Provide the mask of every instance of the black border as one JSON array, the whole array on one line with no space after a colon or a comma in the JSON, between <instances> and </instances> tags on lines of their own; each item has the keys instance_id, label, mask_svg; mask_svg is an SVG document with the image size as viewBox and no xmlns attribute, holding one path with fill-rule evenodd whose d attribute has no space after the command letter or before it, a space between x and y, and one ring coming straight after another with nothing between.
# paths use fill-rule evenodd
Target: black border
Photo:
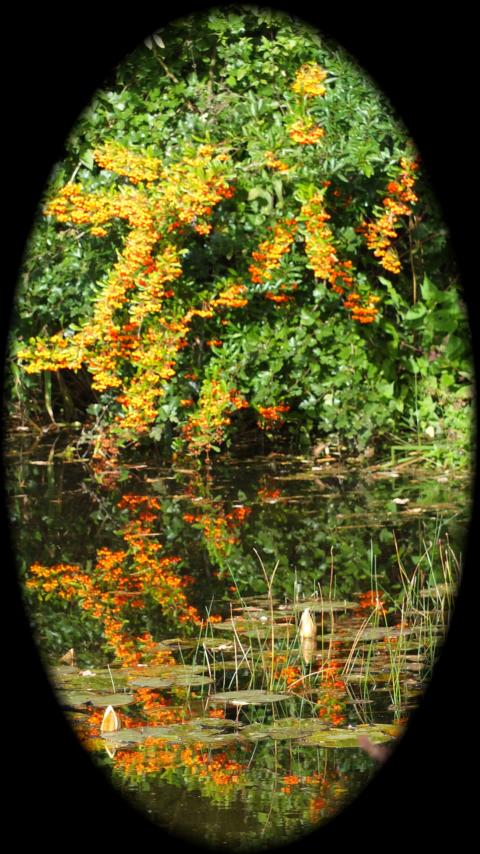
<instances>
[{"instance_id":1,"label":"black border","mask_svg":"<svg viewBox=\"0 0 480 854\"><path fill-rule=\"evenodd\" d=\"M472 325L475 319L476 222L475 195L477 182L475 56L473 15L462 6L422 17L418 8L396 6L387 14L384 6L351 9L343 6L314 9L305 2L277 3L271 5L293 12L345 46L388 95L415 138L450 227ZM213 4L178 1L169 8L117 7L71 7L70 14L51 8L9 9L9 22L4 28L4 49L8 48L8 63L4 75L7 102L2 185L6 188L7 278L2 318L8 330L9 306L25 241L52 163L62 156L63 141L79 112L110 71L146 35L170 19ZM447 643L429 689L399 748L364 792L339 817L291 848L353 842L359 850L383 850L399 845L416 850L444 842L452 832L459 843L473 832L473 793L467 772L478 773L472 761L476 717L473 696L473 580L478 544L478 481L476 506L466 558L465 573ZM127 850L127 844L181 846L152 826L111 790L80 748L52 697L28 629L14 572L8 572L3 614L7 631L3 645L5 726L3 736L11 753L7 767L8 815L16 848L31 840L55 850L71 846ZM15 566L4 537L8 570ZM478 376L478 337L474 336L476 364Z\"/></svg>"}]
</instances>

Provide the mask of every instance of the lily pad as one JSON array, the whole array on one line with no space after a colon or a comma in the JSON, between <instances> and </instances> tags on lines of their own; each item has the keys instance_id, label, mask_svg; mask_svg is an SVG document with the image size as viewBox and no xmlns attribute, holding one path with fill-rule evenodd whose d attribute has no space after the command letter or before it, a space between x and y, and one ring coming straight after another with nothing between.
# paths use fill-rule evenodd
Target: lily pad
<instances>
[{"instance_id":1,"label":"lily pad","mask_svg":"<svg viewBox=\"0 0 480 854\"><path fill-rule=\"evenodd\" d=\"M179 724L174 724L170 726L148 726L132 729L120 730L114 733L106 733L101 736L111 743L118 744L141 743L149 739L156 739L170 743L182 745L186 744L199 743L210 746L222 747L239 739L237 732L220 732L215 728L209 728L201 726L195 720Z\"/></svg>"},{"instance_id":2,"label":"lily pad","mask_svg":"<svg viewBox=\"0 0 480 854\"><path fill-rule=\"evenodd\" d=\"M315 599L311 599L300 602L296 602L293 606L294 611L302 611L307 608L311 611L318 613L327 613L335 611L343 611L358 607L357 603L346 600L338 600L334 601Z\"/></svg>"},{"instance_id":3,"label":"lily pad","mask_svg":"<svg viewBox=\"0 0 480 854\"><path fill-rule=\"evenodd\" d=\"M127 729L122 729L114 732L101 734L101 738L109 743L112 742L116 745L135 744L142 743L145 739L140 729L132 728Z\"/></svg>"},{"instance_id":4,"label":"lily pad","mask_svg":"<svg viewBox=\"0 0 480 854\"><path fill-rule=\"evenodd\" d=\"M80 707L92 702L91 696L87 692L75 691L59 691L58 695L58 699L62 705L74 707Z\"/></svg>"},{"instance_id":5,"label":"lily pad","mask_svg":"<svg viewBox=\"0 0 480 854\"><path fill-rule=\"evenodd\" d=\"M234 641L228 640L221 638L208 637L203 639L200 644L202 648L203 647L212 651L233 651L235 645Z\"/></svg>"},{"instance_id":6,"label":"lily pad","mask_svg":"<svg viewBox=\"0 0 480 854\"><path fill-rule=\"evenodd\" d=\"M299 739L311 734L319 729L326 727L319 720L288 717L266 724L257 722L243 727L242 732L242 736L254 741L260 740L266 738L271 738L275 740L284 740Z\"/></svg>"},{"instance_id":7,"label":"lily pad","mask_svg":"<svg viewBox=\"0 0 480 854\"><path fill-rule=\"evenodd\" d=\"M179 687L200 686L213 683L213 678L201 674L189 673L173 673L169 676L145 677L140 677L130 681L131 686L155 689L165 689L173 687Z\"/></svg>"},{"instance_id":8,"label":"lily pad","mask_svg":"<svg viewBox=\"0 0 480 854\"><path fill-rule=\"evenodd\" d=\"M223 718L203 717L191 719L188 723L193 727L198 728L204 728L209 730L238 729L241 725L237 722L233 720Z\"/></svg>"},{"instance_id":9,"label":"lily pad","mask_svg":"<svg viewBox=\"0 0 480 854\"><path fill-rule=\"evenodd\" d=\"M62 702L71 706L80 706L90 704L100 708L110 706L117 706L128 705L134 702L135 698L133 694L124 693L106 694L100 694L92 692L70 691L61 691L58 696Z\"/></svg>"},{"instance_id":10,"label":"lily pad","mask_svg":"<svg viewBox=\"0 0 480 854\"><path fill-rule=\"evenodd\" d=\"M244 634L248 631L259 629L263 627L264 623L261 621L254 620L250 618L237 617L237 618L226 620L221 623L216 623L214 627L215 631L235 632L238 634Z\"/></svg>"},{"instance_id":11,"label":"lily pad","mask_svg":"<svg viewBox=\"0 0 480 854\"><path fill-rule=\"evenodd\" d=\"M81 671L76 668L59 666L50 669L49 674L51 680L54 686L58 688L65 686L69 689L82 691L88 689L98 692L112 692L112 679L116 689L126 687L126 681L125 674L121 671L112 668L110 672L106 669L96 669L93 671ZM93 675L84 675L89 672Z\"/></svg>"},{"instance_id":12,"label":"lily pad","mask_svg":"<svg viewBox=\"0 0 480 854\"><path fill-rule=\"evenodd\" d=\"M339 728L320 730L308 736L302 741L302 745L321 747L342 748L359 748L358 739L359 735L367 735L373 744L378 744L392 740L395 736L385 728L386 726L379 724L372 724L370 725L361 725L357 727Z\"/></svg>"},{"instance_id":13,"label":"lily pad","mask_svg":"<svg viewBox=\"0 0 480 854\"><path fill-rule=\"evenodd\" d=\"M257 689L227 692L218 693L210 696L210 702L215 704L220 703L224 703L236 706L269 704L291 699L291 695L278 693Z\"/></svg>"},{"instance_id":14,"label":"lily pad","mask_svg":"<svg viewBox=\"0 0 480 854\"><path fill-rule=\"evenodd\" d=\"M195 648L198 642L196 638L191 638L193 639L176 637L174 638L163 639L161 643L160 648L170 649L179 647L180 648Z\"/></svg>"},{"instance_id":15,"label":"lily pad","mask_svg":"<svg viewBox=\"0 0 480 854\"><path fill-rule=\"evenodd\" d=\"M272 624L267 625L258 625L253 629L245 630L241 632L242 636L251 639L256 639L260 640L271 639L272 635ZM291 623L277 623L273 625L273 634L274 640L293 637L296 635L297 631L295 624Z\"/></svg>"},{"instance_id":16,"label":"lily pad","mask_svg":"<svg viewBox=\"0 0 480 854\"><path fill-rule=\"evenodd\" d=\"M335 632L322 635L322 641L327 641L334 640L342 642L356 642L368 640L381 640L387 638L393 638L404 637L416 632L416 627L405 628L401 629L396 627L380 626L368 626L361 631L351 630L344 631L340 630Z\"/></svg>"},{"instance_id":17,"label":"lily pad","mask_svg":"<svg viewBox=\"0 0 480 854\"><path fill-rule=\"evenodd\" d=\"M453 595L456 591L456 585L447 583L443 583L432 587L422 589L419 591L419 595L424 598L438 598L444 595Z\"/></svg>"}]
</instances>

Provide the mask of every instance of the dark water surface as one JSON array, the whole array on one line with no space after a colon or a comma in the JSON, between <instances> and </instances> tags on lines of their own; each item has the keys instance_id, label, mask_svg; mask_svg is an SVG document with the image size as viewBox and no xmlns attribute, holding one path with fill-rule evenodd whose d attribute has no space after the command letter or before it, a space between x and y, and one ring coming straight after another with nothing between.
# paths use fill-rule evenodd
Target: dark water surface
<instances>
[{"instance_id":1,"label":"dark water surface","mask_svg":"<svg viewBox=\"0 0 480 854\"><path fill-rule=\"evenodd\" d=\"M361 745L361 734L386 750L392 747L421 695L444 632L469 518L470 479L463 473L417 470L401 464L346 465L333 458L292 457L282 453L225 459L206 474L189 464L134 463L98 482L81 463L49 441L16 436L7 442L9 508L15 552L28 614L57 694L82 742L116 786L160 826L176 834L216 846L253 849L292 839L330 818L364 786L376 768L375 760ZM300 639L300 618L307 605L316 622L316 638ZM107 706L113 706L121 729L100 732Z\"/></svg>"}]
</instances>

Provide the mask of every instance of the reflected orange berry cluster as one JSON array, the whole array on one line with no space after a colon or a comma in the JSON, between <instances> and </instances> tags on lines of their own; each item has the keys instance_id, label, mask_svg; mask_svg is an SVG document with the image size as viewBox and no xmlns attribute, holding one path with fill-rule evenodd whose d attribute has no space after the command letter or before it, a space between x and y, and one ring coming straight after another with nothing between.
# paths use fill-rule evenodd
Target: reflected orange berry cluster
<instances>
[{"instance_id":1,"label":"reflected orange berry cluster","mask_svg":"<svg viewBox=\"0 0 480 854\"><path fill-rule=\"evenodd\" d=\"M377 611L383 615L387 615L387 610L383 599L378 590L369 590L360 595L358 607L360 611L369 610Z\"/></svg>"},{"instance_id":2,"label":"reflected orange berry cluster","mask_svg":"<svg viewBox=\"0 0 480 854\"><path fill-rule=\"evenodd\" d=\"M223 509L223 504L212 502L208 508L199 513L186 513L182 516L184 520L200 529L211 551L215 557L225 557L230 551L230 547L238 542L237 530L251 512L251 508L245 506L235 507L226 514Z\"/></svg>"},{"instance_id":3,"label":"reflected orange berry cluster","mask_svg":"<svg viewBox=\"0 0 480 854\"><path fill-rule=\"evenodd\" d=\"M317 706L317 713L320 718L334 726L339 726L345 722L345 683L340 677L342 666L338 660L334 659L328 659L321 667L320 678L321 682L318 693Z\"/></svg>"},{"instance_id":4,"label":"reflected orange berry cluster","mask_svg":"<svg viewBox=\"0 0 480 854\"><path fill-rule=\"evenodd\" d=\"M175 569L182 562L178 556L162 556L163 546L157 539L156 526L160 507L157 499L144 496L126 494L118 503L119 509L127 511L128 517L120 531L124 547L120 549L102 548L97 549L95 566L89 571L82 570L80 566L61 563L48 567L35 562L30 568L30 576L26 583L27 588L38 590L42 596L54 594L60 599L75 602L101 624L105 642L121 663L131 665L144 661L159 663L172 660L170 652L161 649L149 631L134 635L128 628L130 619L136 611L145 609L147 600L160 606L164 614L178 624L202 625L202 621L196 608L189 604L185 591L190 580L177 574Z\"/></svg>"}]
</instances>

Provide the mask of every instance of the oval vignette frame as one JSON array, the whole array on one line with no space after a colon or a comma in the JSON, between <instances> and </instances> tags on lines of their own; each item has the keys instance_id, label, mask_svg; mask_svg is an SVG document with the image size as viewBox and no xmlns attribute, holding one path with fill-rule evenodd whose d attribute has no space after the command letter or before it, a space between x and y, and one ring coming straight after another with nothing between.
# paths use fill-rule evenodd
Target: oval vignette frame
<instances>
[{"instance_id":1,"label":"oval vignette frame","mask_svg":"<svg viewBox=\"0 0 480 854\"><path fill-rule=\"evenodd\" d=\"M431 682L400 743L390 760L372 779L367 788L325 826L292 846L345 841L351 837L361 843L411 823L417 811L423 815L424 833L417 841L442 840L446 824L467 820L467 806L462 797L462 770L470 748L457 747L455 727L462 719L461 686L467 682L473 662L469 663L467 593L477 546L472 539L478 528L478 482L475 478L476 497L462 583L447 640ZM12 798L22 804L29 821L47 841L60 834L60 825L70 825L79 841L97 840L109 846L124 841L127 830L144 843L160 841L163 834L124 802L120 794L113 791L81 748L51 693L24 615L14 571L9 597L15 604L14 632L20 627L22 638L19 646L15 633L5 648L14 660L12 671L15 742L12 759L18 774ZM29 115L23 112L26 94L18 76L12 111L15 142L11 178L28 170L28 207L22 190L12 186L12 218L15 229L11 282L13 288L20 259L38 200L46 183L51 163L57 158L70 127L104 77L142 39L161 24L216 4L178 4L173 14L149 15L149 20L121 26L112 22L77 21L65 36L65 28L48 13L39 21L17 22L18 41L15 46L22 56L29 55L33 91ZM443 207L458 261L472 324L473 312L469 280L473 235L470 241L457 217L468 188L461 136L440 138L446 95L433 88L443 73L447 42L451 47L456 32L465 38L466 24L450 19L444 23L432 54L426 51L428 23L412 22L415 33L405 34L401 24L393 36L387 21L375 31L365 31L366 24L351 18L349 27L334 13L314 17L305 4L273 4L271 8L288 10L333 38L353 56L386 94L409 129L429 169L434 190ZM468 77L468 50L458 41L451 66L467 69L463 81ZM467 92L451 106L454 128L467 108ZM402 68L394 61L402 51L414 60ZM440 824L436 829L428 807L435 805ZM473 336L475 363L478 369L478 334ZM457 169L444 174L444 164L454 162ZM32 124L40 136L32 141ZM19 55L12 67L19 73ZM92 70L85 76L85 60ZM57 111L69 101L64 114ZM425 103L426 92L433 94Z\"/></svg>"}]
</instances>

